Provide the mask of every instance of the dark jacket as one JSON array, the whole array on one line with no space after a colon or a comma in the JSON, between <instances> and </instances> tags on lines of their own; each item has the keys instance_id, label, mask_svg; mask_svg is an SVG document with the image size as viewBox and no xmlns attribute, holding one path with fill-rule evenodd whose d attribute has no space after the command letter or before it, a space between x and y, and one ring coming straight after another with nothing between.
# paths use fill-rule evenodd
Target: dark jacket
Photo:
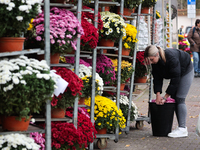
<instances>
[{"instance_id":1,"label":"dark jacket","mask_svg":"<svg viewBox=\"0 0 200 150\"><path fill-rule=\"evenodd\" d=\"M161 57L157 64L152 64L152 70L154 87L154 91L155 95L157 92L163 93L162 92L163 79L171 79L168 87L166 91L166 93L171 95L171 97L174 97L178 88L181 76L185 75L186 74L192 70L187 70L187 68L191 68L189 66L191 62L191 59L189 54L181 50L175 49L166 49L165 52L166 62L165 64Z\"/></svg>"},{"instance_id":2,"label":"dark jacket","mask_svg":"<svg viewBox=\"0 0 200 150\"><path fill-rule=\"evenodd\" d=\"M199 47L200 49L200 32L199 28L195 27L195 31L193 36L193 28L191 28L187 36L188 40L190 44L190 50L193 52L200 52Z\"/></svg>"}]
</instances>

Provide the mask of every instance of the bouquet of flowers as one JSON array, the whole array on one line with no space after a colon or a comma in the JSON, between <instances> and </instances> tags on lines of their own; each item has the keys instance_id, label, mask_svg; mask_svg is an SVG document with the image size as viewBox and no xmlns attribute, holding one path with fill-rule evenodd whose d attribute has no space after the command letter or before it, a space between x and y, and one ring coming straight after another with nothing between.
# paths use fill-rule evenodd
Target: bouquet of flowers
<instances>
[{"instance_id":1,"label":"bouquet of flowers","mask_svg":"<svg viewBox=\"0 0 200 150\"><path fill-rule=\"evenodd\" d=\"M0 104L0 114L3 114L7 116L18 116L18 118L25 117L28 119L32 113L37 113L41 110L42 104L46 102L46 100L51 99L51 95L53 94L55 87L56 80L50 73L50 68L47 64L45 60L39 61L35 59L29 58L25 56L21 56L14 59L9 59L11 60L5 59L0 61L0 95L1 99Z\"/></svg>"},{"instance_id":2,"label":"bouquet of flowers","mask_svg":"<svg viewBox=\"0 0 200 150\"><path fill-rule=\"evenodd\" d=\"M51 49L51 53L65 53L73 51L71 50L76 50L77 38L84 34L83 28L82 28L80 23L78 20L71 11L64 9L53 7L50 11L50 37ZM35 42L40 45L40 47L44 48L44 12L42 12L37 18L33 20L32 25L33 23L33 27L31 31L32 36L31 41L34 39L38 42Z\"/></svg>"},{"instance_id":3,"label":"bouquet of flowers","mask_svg":"<svg viewBox=\"0 0 200 150\"><path fill-rule=\"evenodd\" d=\"M123 18L121 18L118 14L112 13L108 11L105 12L100 12L101 16L101 20L103 21L103 28L101 31L100 29L99 36L100 34L99 38L102 39L111 39L113 41L120 40L118 39L122 36L126 36L126 29L125 31L126 25Z\"/></svg>"},{"instance_id":4,"label":"bouquet of flowers","mask_svg":"<svg viewBox=\"0 0 200 150\"><path fill-rule=\"evenodd\" d=\"M72 107L74 104L74 103L76 96L80 96L82 95L81 91L83 86L83 81L72 71L66 68L62 67L52 67L52 70L56 70L56 74L60 75L63 79L69 83L68 86L63 94L60 94L58 97L54 95L53 99L52 100L51 105L55 108L62 108L64 109L68 107Z\"/></svg>"},{"instance_id":5,"label":"bouquet of flowers","mask_svg":"<svg viewBox=\"0 0 200 150\"><path fill-rule=\"evenodd\" d=\"M136 60L135 73L135 77L142 77L147 75L148 73L148 71L144 63L144 51L138 51L136 56Z\"/></svg>"},{"instance_id":6,"label":"bouquet of flowers","mask_svg":"<svg viewBox=\"0 0 200 150\"><path fill-rule=\"evenodd\" d=\"M134 49L135 45L136 42L137 44L137 40L138 41L136 37L137 31L136 27L130 24L125 24L127 25L125 29L126 31L126 36L122 37L122 43L123 47L125 47L127 49Z\"/></svg>"},{"instance_id":7,"label":"bouquet of flowers","mask_svg":"<svg viewBox=\"0 0 200 150\"><path fill-rule=\"evenodd\" d=\"M28 27L29 27L29 23L33 17L34 19L40 12L41 14L41 6L42 0L33 0L35 1L29 0L24 1L12 0L1 0L0 3L0 16L2 16L0 19L0 37L20 37L26 32Z\"/></svg>"},{"instance_id":8,"label":"bouquet of flowers","mask_svg":"<svg viewBox=\"0 0 200 150\"><path fill-rule=\"evenodd\" d=\"M120 109L121 109L124 116L126 119L128 116L129 104L129 100L127 96L123 95L120 95ZM132 101L131 105L130 116L130 121L133 121L137 119L138 117L138 109L136 105L135 105L133 101ZM115 103L117 101L115 100L114 100ZM116 97L114 98L116 99Z\"/></svg>"},{"instance_id":9,"label":"bouquet of flowers","mask_svg":"<svg viewBox=\"0 0 200 150\"><path fill-rule=\"evenodd\" d=\"M32 138L28 137L23 134L20 134L17 133L13 134L1 135L0 138L1 144L0 142L1 148L3 150L11 149L15 150L13 149L26 150L24 149L31 150L38 150L40 149L40 145L36 144Z\"/></svg>"},{"instance_id":10,"label":"bouquet of flowers","mask_svg":"<svg viewBox=\"0 0 200 150\"><path fill-rule=\"evenodd\" d=\"M94 109L95 117L94 115L95 124L95 128L98 129L107 128L107 131L114 131L119 124L120 129L121 128L125 128L125 124L126 120L124 117L122 112L120 108L119 110L115 102L114 102L108 98L101 96L99 96L99 95L95 97L95 105ZM90 98L85 101L86 106L87 105L90 106L91 104L91 100ZM90 112L90 109L88 109L88 112Z\"/></svg>"},{"instance_id":11,"label":"bouquet of flowers","mask_svg":"<svg viewBox=\"0 0 200 150\"><path fill-rule=\"evenodd\" d=\"M129 61L122 60L121 63L121 83L126 83L130 78L134 70L131 63L127 62ZM116 77L117 77L118 67L118 59L112 59L113 65L115 68Z\"/></svg>"},{"instance_id":12,"label":"bouquet of flowers","mask_svg":"<svg viewBox=\"0 0 200 150\"><path fill-rule=\"evenodd\" d=\"M113 85L116 79L115 74L115 69L114 71L115 67L114 69L113 64L111 60L111 59L106 56L102 54L98 54L97 56L96 65L96 71L100 76L103 80L104 81L104 85ZM90 59L83 59L87 62L91 65L92 65L92 60Z\"/></svg>"},{"instance_id":13,"label":"bouquet of flowers","mask_svg":"<svg viewBox=\"0 0 200 150\"><path fill-rule=\"evenodd\" d=\"M38 150L45 150L45 140L42 135L42 133L34 132L29 134L31 135L30 136L33 140L34 138L35 143L39 144L40 145L40 149Z\"/></svg>"},{"instance_id":14,"label":"bouquet of flowers","mask_svg":"<svg viewBox=\"0 0 200 150\"><path fill-rule=\"evenodd\" d=\"M185 50L186 47L187 49L187 44L183 42L179 42L178 45L179 45L179 49L184 50Z\"/></svg>"},{"instance_id":15,"label":"bouquet of flowers","mask_svg":"<svg viewBox=\"0 0 200 150\"><path fill-rule=\"evenodd\" d=\"M160 13L157 9L156 11L156 19L162 18L161 17Z\"/></svg>"}]
</instances>

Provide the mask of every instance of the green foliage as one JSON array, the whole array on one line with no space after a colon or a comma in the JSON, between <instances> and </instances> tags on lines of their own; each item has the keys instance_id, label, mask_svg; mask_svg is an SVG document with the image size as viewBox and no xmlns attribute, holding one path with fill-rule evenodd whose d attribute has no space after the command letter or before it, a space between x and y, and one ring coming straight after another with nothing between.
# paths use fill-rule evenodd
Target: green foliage
<instances>
[{"instance_id":1,"label":"green foliage","mask_svg":"<svg viewBox=\"0 0 200 150\"><path fill-rule=\"evenodd\" d=\"M140 2L140 0L124 0L124 8L127 8L132 9L139 6ZM122 1L120 0L114 0L120 3Z\"/></svg>"},{"instance_id":2,"label":"green foliage","mask_svg":"<svg viewBox=\"0 0 200 150\"><path fill-rule=\"evenodd\" d=\"M21 36L26 32L30 22L32 18L34 18L38 13L38 8L39 4L37 3L33 5L31 9L29 9L29 13L25 12L26 11L21 11L19 10L19 6L24 5L26 4L21 1L15 0L16 1L12 1L15 5L12 10L9 11L7 8L8 8L8 5L1 3L0 4L0 37L19 37ZM18 16L22 16L23 18L23 20L19 21L15 18Z\"/></svg>"},{"instance_id":3,"label":"green foliage","mask_svg":"<svg viewBox=\"0 0 200 150\"><path fill-rule=\"evenodd\" d=\"M147 7L152 7L156 4L157 0L142 0L142 8Z\"/></svg>"}]
</instances>

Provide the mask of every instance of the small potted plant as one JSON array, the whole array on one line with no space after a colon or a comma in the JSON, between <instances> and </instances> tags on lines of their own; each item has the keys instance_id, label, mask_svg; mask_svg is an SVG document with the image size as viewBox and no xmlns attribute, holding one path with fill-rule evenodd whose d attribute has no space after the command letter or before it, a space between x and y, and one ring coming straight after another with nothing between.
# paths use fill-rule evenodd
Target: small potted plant
<instances>
[{"instance_id":1,"label":"small potted plant","mask_svg":"<svg viewBox=\"0 0 200 150\"><path fill-rule=\"evenodd\" d=\"M0 114L4 116L3 119L3 128L9 130L13 130L5 123L10 123L7 121L18 122L18 120L25 121L28 125L30 123L25 120L30 120L30 116L34 113L39 113L40 109L41 111L42 104L46 102L46 100L51 99L51 95L53 94L55 86L55 80L50 73L50 68L45 61L39 61L35 59L30 58L30 59L24 56L21 56L15 59L3 60L0 61L0 85L1 83L0 90L0 95L1 99L0 104ZM27 131L28 126L22 129Z\"/></svg>"},{"instance_id":2,"label":"small potted plant","mask_svg":"<svg viewBox=\"0 0 200 150\"><path fill-rule=\"evenodd\" d=\"M127 61L123 60L121 62L121 85L120 90L124 90L125 84L130 78L134 70L132 64ZM115 67L115 71L116 77L117 79L118 71L118 60L116 59L112 59L113 65ZM115 84L116 86L116 83Z\"/></svg>"},{"instance_id":3,"label":"small potted plant","mask_svg":"<svg viewBox=\"0 0 200 150\"><path fill-rule=\"evenodd\" d=\"M36 17L40 12L41 14L41 6L42 0L37 0L33 1L1 1L0 6L0 16L4 16L0 18L0 44L0 50L1 52L5 52L9 51L10 52L15 50L16 51L21 51L23 47L23 44L25 39L23 36L24 33L26 33L27 29L32 18ZM9 42L13 42L15 40L19 41L16 43L17 42L13 43L16 45L11 46L10 43L6 43ZM22 45L18 45L20 40ZM4 49L7 48L9 49Z\"/></svg>"},{"instance_id":4,"label":"small potted plant","mask_svg":"<svg viewBox=\"0 0 200 150\"><path fill-rule=\"evenodd\" d=\"M2 150L11 149L17 149L24 150L22 149L33 150L38 150L40 149L40 145L36 144L33 139L29 137L24 135L24 134L15 133L13 134L1 135L0 138L1 144L1 148Z\"/></svg>"},{"instance_id":5,"label":"small potted plant","mask_svg":"<svg viewBox=\"0 0 200 150\"><path fill-rule=\"evenodd\" d=\"M135 73L135 81L133 82L138 83L146 83L148 73L149 73L144 63L144 51L138 51L136 57Z\"/></svg>"},{"instance_id":6,"label":"small potted plant","mask_svg":"<svg viewBox=\"0 0 200 150\"><path fill-rule=\"evenodd\" d=\"M110 132L114 132L114 131L118 126L118 124L121 129L125 128L125 124L126 120L124 117L122 112L120 108L119 110L115 102L114 102L110 99L99 95L95 97L95 103L94 112L95 128L99 134L102 130L105 135L107 131ZM91 100L90 98L85 101L86 106L87 105L90 106L91 104ZM90 112L90 109L88 109L88 112Z\"/></svg>"},{"instance_id":7,"label":"small potted plant","mask_svg":"<svg viewBox=\"0 0 200 150\"><path fill-rule=\"evenodd\" d=\"M71 11L65 9L54 7L50 9L50 38L51 54L52 54L57 57L57 62L54 63L59 63L59 58L60 54L65 54L76 50L77 38L84 34L83 28L78 20ZM28 46L36 45L43 49L44 47L44 31L45 33L44 26L44 11L38 15L33 21L32 23L33 27L29 32L27 35L27 42L26 40ZM51 64L52 62L54 60L51 60ZM31 47L26 47L29 48Z\"/></svg>"},{"instance_id":8,"label":"small potted plant","mask_svg":"<svg viewBox=\"0 0 200 150\"><path fill-rule=\"evenodd\" d=\"M127 24L126 29L125 27L126 32L126 36L122 37L122 46L123 44L122 51L122 55L126 55L129 56L129 54L131 51L132 49L132 53L135 47L135 43L137 43L137 41L138 41L136 37L137 33L137 31L136 27L130 24Z\"/></svg>"},{"instance_id":9,"label":"small potted plant","mask_svg":"<svg viewBox=\"0 0 200 150\"><path fill-rule=\"evenodd\" d=\"M141 13L149 13L149 8L154 6L156 4L157 0L143 0L142 2L142 6Z\"/></svg>"},{"instance_id":10,"label":"small potted plant","mask_svg":"<svg viewBox=\"0 0 200 150\"><path fill-rule=\"evenodd\" d=\"M108 11L104 12L100 12L101 16L101 20L103 21L103 29L99 31L99 40L100 38L99 45L102 46L106 46L113 47L114 45L114 41L118 41L121 36L125 36L126 34L126 30L125 32L126 25L123 18L121 18L118 14L112 13Z\"/></svg>"}]
</instances>

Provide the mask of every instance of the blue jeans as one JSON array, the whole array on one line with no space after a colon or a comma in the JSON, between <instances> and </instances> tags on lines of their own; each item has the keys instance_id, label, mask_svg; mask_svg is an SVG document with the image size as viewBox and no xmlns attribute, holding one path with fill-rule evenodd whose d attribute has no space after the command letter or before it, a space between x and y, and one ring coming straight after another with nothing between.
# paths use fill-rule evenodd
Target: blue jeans
<instances>
[{"instance_id":1,"label":"blue jeans","mask_svg":"<svg viewBox=\"0 0 200 150\"><path fill-rule=\"evenodd\" d=\"M192 52L193 56L193 60L194 72L196 73L200 73L200 60L199 62L200 58L199 60L200 56L198 52Z\"/></svg>"}]
</instances>

